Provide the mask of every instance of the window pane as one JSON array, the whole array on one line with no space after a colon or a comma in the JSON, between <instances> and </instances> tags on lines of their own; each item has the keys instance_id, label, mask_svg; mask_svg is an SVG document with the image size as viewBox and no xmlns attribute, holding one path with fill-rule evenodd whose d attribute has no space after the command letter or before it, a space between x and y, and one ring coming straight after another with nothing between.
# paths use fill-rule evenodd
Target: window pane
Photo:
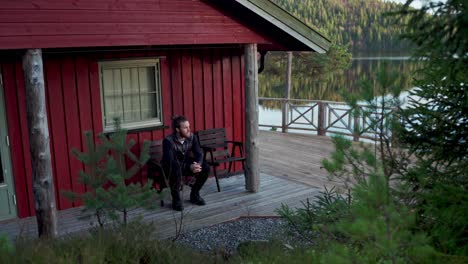
<instances>
[{"instance_id":1,"label":"window pane","mask_svg":"<svg viewBox=\"0 0 468 264\"><path fill-rule=\"evenodd\" d=\"M117 117L123 120L122 88L121 77L121 73L120 69L110 69L103 71L103 81L104 97L105 125L109 125L113 123L113 119Z\"/></svg>"},{"instance_id":2,"label":"window pane","mask_svg":"<svg viewBox=\"0 0 468 264\"><path fill-rule=\"evenodd\" d=\"M134 88L132 86L131 73L130 68L125 68L121 70L122 83L123 105L123 118L122 122L127 122L134 121L135 119L133 115L135 110L133 105L132 96L134 96L132 93Z\"/></svg>"},{"instance_id":3,"label":"window pane","mask_svg":"<svg viewBox=\"0 0 468 264\"><path fill-rule=\"evenodd\" d=\"M114 100L112 100L113 93L113 74L112 70L104 70L102 74L103 74L103 81L102 85L103 85L104 107L104 116L105 120L104 121L106 125L110 123L112 120L107 119L111 114L113 112L114 106L113 107Z\"/></svg>"},{"instance_id":4,"label":"window pane","mask_svg":"<svg viewBox=\"0 0 468 264\"><path fill-rule=\"evenodd\" d=\"M156 117L156 102L154 92L156 90L155 81L155 74L154 67L138 67L139 76L140 94L141 120L151 119ZM147 94L151 92L151 94Z\"/></svg>"},{"instance_id":5,"label":"window pane","mask_svg":"<svg viewBox=\"0 0 468 264\"><path fill-rule=\"evenodd\" d=\"M134 67L136 68L131 68L131 80L132 86L131 91L130 91L132 95L131 98L131 106L132 112L131 116L133 121L137 121L141 120L140 107L140 89L138 73L138 68Z\"/></svg>"},{"instance_id":6,"label":"window pane","mask_svg":"<svg viewBox=\"0 0 468 264\"><path fill-rule=\"evenodd\" d=\"M154 93L149 93L151 94L142 94L141 97L141 102L142 118L144 119L148 119L157 117L156 108L156 98Z\"/></svg>"},{"instance_id":7,"label":"window pane","mask_svg":"<svg viewBox=\"0 0 468 264\"><path fill-rule=\"evenodd\" d=\"M143 93L154 92L156 87L155 84L155 71L154 67L139 67L138 70L139 70L140 86L140 93Z\"/></svg>"},{"instance_id":8,"label":"window pane","mask_svg":"<svg viewBox=\"0 0 468 264\"><path fill-rule=\"evenodd\" d=\"M113 81L114 93L113 97L114 101L113 107L114 106L112 118L117 117L123 120L123 103L122 98L123 100L122 91L122 83L121 70L119 69L114 69L113 72Z\"/></svg>"}]
</instances>

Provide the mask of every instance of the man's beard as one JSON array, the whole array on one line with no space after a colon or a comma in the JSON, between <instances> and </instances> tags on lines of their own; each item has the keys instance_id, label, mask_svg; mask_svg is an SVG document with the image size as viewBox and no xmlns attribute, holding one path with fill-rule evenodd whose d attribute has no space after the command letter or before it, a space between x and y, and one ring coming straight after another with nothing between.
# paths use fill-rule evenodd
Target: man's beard
<instances>
[{"instance_id":1,"label":"man's beard","mask_svg":"<svg viewBox=\"0 0 468 264\"><path fill-rule=\"evenodd\" d=\"M189 132L188 131L187 135L185 135L181 132L178 133L179 138L190 138L191 133Z\"/></svg>"}]
</instances>

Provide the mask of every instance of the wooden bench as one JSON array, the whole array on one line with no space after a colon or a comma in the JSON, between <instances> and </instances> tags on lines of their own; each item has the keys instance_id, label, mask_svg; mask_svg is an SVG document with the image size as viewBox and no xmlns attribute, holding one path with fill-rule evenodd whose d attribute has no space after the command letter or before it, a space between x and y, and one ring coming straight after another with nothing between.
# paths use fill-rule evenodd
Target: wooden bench
<instances>
[{"instance_id":1,"label":"wooden bench","mask_svg":"<svg viewBox=\"0 0 468 264\"><path fill-rule=\"evenodd\" d=\"M233 163L238 161L242 163L242 168L245 176L245 158L243 150L243 143L236 141L228 141L226 138L226 133L224 128L216 128L218 129L201 130L196 133L203 152L204 161L212 167L213 176L215 176L218 192L222 191L221 190L219 182L219 177L231 176L230 175ZM223 172L218 170L219 165L228 163L228 169ZM235 156L235 150L237 146L240 156ZM228 144L232 144L231 152L229 152Z\"/></svg>"}]
</instances>

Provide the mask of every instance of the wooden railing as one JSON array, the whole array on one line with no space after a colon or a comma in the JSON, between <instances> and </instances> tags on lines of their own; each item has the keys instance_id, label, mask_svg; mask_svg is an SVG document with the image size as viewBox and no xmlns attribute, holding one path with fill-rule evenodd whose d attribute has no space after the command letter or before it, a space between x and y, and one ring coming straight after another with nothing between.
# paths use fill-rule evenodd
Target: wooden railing
<instances>
[{"instance_id":1,"label":"wooden railing","mask_svg":"<svg viewBox=\"0 0 468 264\"><path fill-rule=\"evenodd\" d=\"M387 109L377 112L370 112L368 106L364 105L358 105L361 113L365 112L370 115L356 116L353 115L351 107L345 103L341 102L325 101L297 99L269 98L259 98L259 101L264 102L268 101L272 102L276 102L281 105L281 120L281 124L268 124L260 123L259 127L267 127L279 129L283 132L287 132L291 130L316 131L318 136L324 136L332 134L339 134L352 137L354 141L358 141L362 138L364 139L375 140L376 134L372 120L382 120L392 113L391 109ZM382 131L388 135L391 131Z\"/></svg>"}]
</instances>

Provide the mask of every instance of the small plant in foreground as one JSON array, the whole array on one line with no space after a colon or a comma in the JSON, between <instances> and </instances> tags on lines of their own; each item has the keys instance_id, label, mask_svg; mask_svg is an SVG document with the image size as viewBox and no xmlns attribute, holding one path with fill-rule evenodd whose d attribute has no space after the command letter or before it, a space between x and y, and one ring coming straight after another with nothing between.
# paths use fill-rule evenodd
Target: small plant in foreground
<instances>
[{"instance_id":1,"label":"small plant in foreground","mask_svg":"<svg viewBox=\"0 0 468 264\"><path fill-rule=\"evenodd\" d=\"M70 193L71 192L64 193L71 199L82 199L85 205L84 209L85 217L95 216L101 228L108 219L120 223L126 224L128 221L129 212L140 207L152 209L157 205L158 194L152 187L152 181L148 180L144 185L139 182L132 182L132 178L145 164L149 158L149 142L145 142L141 149L139 157L134 154L131 150L135 143L132 139L127 141L127 131L120 127L120 123L116 120L116 124L115 131L108 135L102 134L98 136L100 140L101 144L95 144L93 133L89 131L85 133L87 152L80 152L74 148L73 152L74 156L86 165L86 171L79 171L79 178L80 182L87 186L87 190L84 194Z\"/></svg>"},{"instance_id":2,"label":"small plant in foreground","mask_svg":"<svg viewBox=\"0 0 468 264\"><path fill-rule=\"evenodd\" d=\"M332 236L336 239L343 237L336 233L328 232L328 227L332 224L343 218L346 218L349 214L349 208L351 201L351 197L348 193L347 197L337 194L334 187L329 190L325 187L324 191L320 192L320 195L316 197L314 201L310 201L309 199L302 203L303 207L294 210L283 204L277 211L282 218L286 220L287 225L291 228L294 233L300 236L306 241L313 243L323 236L327 237Z\"/></svg>"},{"instance_id":3,"label":"small plant in foreground","mask_svg":"<svg viewBox=\"0 0 468 264\"><path fill-rule=\"evenodd\" d=\"M169 241L161 241L156 239L155 232L158 228L151 224L130 221L125 225L114 225L96 229L92 232L78 235L72 235L51 240L21 238L13 245L14 253L7 253L4 249L0 248L0 263L18 264L23 263L36 263L40 264L59 263L107 263L111 264L130 263L196 263L213 262L210 255L196 252L188 248L179 246Z\"/></svg>"}]
</instances>

